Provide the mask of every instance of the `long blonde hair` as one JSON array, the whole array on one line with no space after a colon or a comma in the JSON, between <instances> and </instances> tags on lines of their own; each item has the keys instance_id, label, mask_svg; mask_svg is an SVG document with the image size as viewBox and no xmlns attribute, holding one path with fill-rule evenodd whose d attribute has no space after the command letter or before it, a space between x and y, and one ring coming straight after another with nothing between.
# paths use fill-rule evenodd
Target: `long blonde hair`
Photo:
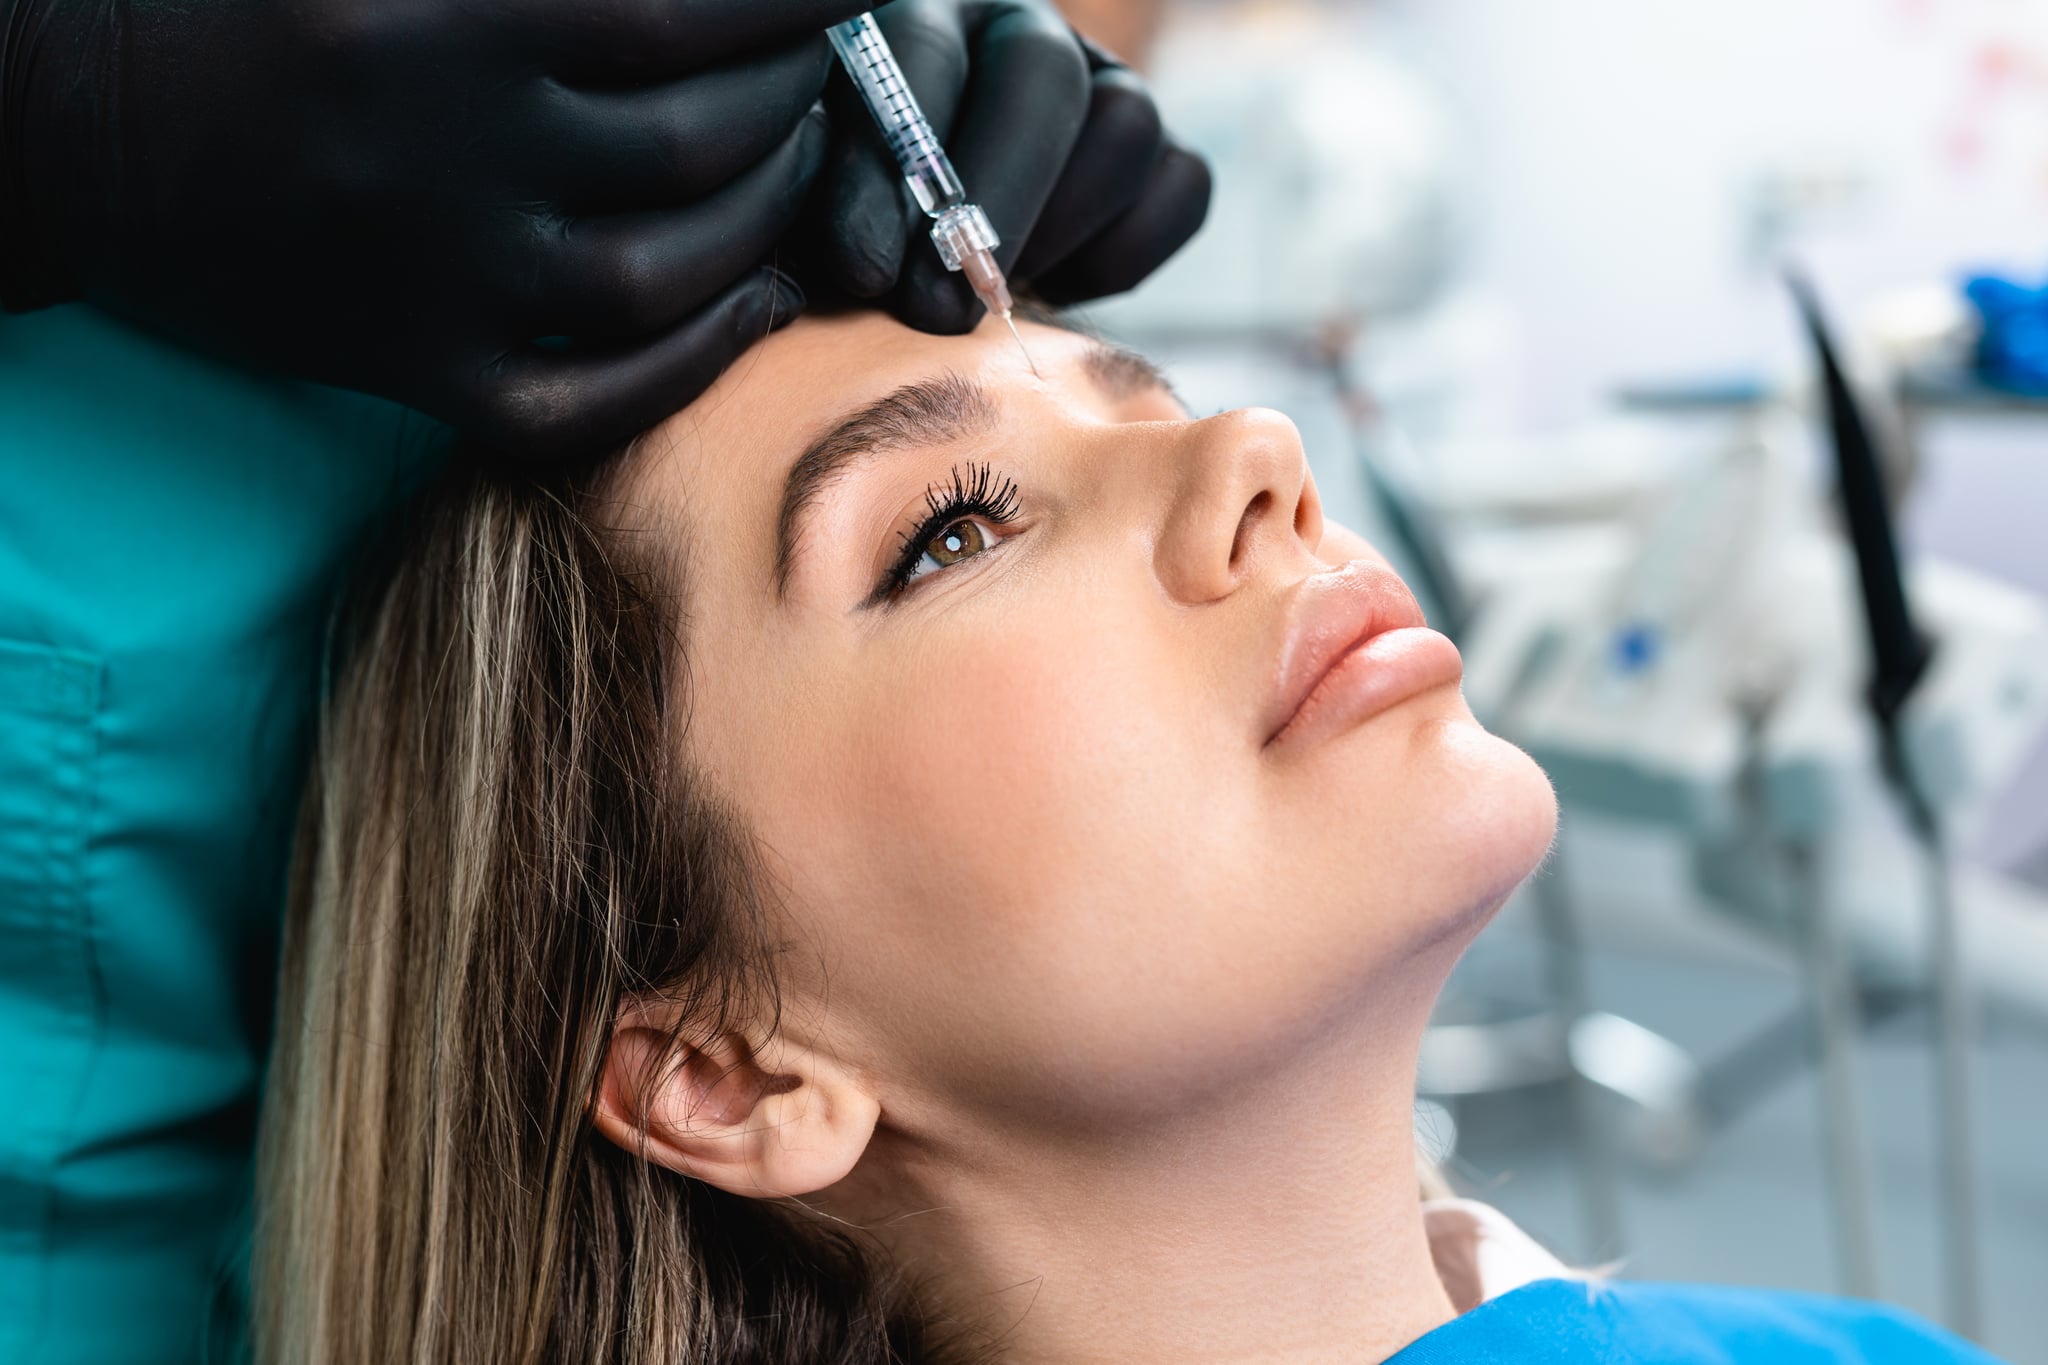
<instances>
[{"instance_id":1,"label":"long blonde hair","mask_svg":"<svg viewBox=\"0 0 2048 1365\"><path fill-rule=\"evenodd\" d=\"M254 1337L264 1365L523 1365L532 1362L932 1365L993 1355L993 1343L962 1323L928 1321L869 1244L781 1205L746 1199L652 1166L594 1136L587 1114L621 1001L660 993L680 1004L693 1042L776 1018L774 954L744 827L677 753L688 709L676 557L656 562L603 522L603 484L592 477L566 490L455 473L431 496L338 634L346 658L332 689L299 829L259 1158ZM1445 1191L1425 1165L1423 1196Z\"/></svg>"},{"instance_id":2,"label":"long blonde hair","mask_svg":"<svg viewBox=\"0 0 2048 1365\"><path fill-rule=\"evenodd\" d=\"M350 618L301 823L260 1152L254 1335L259 1360L284 1364L583 1362L935 1362L942 1350L868 1247L767 1205L673 1175L595 1138L586 1114L622 998L665 992L704 1037L775 1014L772 955L744 828L676 755L687 703L673 565L656 575L602 522L600 484L564 491L458 474L428 500L376 593Z\"/></svg>"}]
</instances>

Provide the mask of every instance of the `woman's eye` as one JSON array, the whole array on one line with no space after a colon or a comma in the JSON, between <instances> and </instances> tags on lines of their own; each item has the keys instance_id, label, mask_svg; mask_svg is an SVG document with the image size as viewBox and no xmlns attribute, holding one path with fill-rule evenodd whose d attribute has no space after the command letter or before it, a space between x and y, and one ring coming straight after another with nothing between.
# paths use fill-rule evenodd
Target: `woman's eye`
<instances>
[{"instance_id":1,"label":"woman's eye","mask_svg":"<svg viewBox=\"0 0 2048 1365\"><path fill-rule=\"evenodd\" d=\"M924 543L920 556L909 572L908 580L914 580L985 551L995 541L976 520L964 518L949 524Z\"/></svg>"}]
</instances>

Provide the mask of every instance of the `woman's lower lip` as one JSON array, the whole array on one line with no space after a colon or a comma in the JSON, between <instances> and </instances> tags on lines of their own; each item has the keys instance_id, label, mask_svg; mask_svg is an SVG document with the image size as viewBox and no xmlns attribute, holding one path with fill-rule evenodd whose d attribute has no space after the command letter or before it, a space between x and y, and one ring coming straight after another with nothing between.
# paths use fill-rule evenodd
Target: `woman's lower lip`
<instances>
[{"instance_id":1,"label":"woman's lower lip","mask_svg":"<svg viewBox=\"0 0 2048 1365\"><path fill-rule=\"evenodd\" d=\"M1323 677L1292 716L1267 744L1297 744L1344 731L1431 687L1457 682L1462 674L1462 660L1454 643L1440 632L1423 626L1382 632L1344 655Z\"/></svg>"}]
</instances>

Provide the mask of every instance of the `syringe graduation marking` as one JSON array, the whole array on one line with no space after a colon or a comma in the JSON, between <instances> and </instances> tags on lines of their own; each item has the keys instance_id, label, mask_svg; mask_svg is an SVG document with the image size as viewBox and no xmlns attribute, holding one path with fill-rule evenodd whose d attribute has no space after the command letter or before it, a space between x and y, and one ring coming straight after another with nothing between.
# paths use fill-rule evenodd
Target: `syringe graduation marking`
<instances>
[{"instance_id":1,"label":"syringe graduation marking","mask_svg":"<svg viewBox=\"0 0 2048 1365\"><path fill-rule=\"evenodd\" d=\"M878 50L869 31L863 27L855 45L889 117L881 122L892 152L902 164L933 161L935 149L928 134L928 125L894 62Z\"/></svg>"},{"instance_id":2,"label":"syringe graduation marking","mask_svg":"<svg viewBox=\"0 0 2048 1365\"><path fill-rule=\"evenodd\" d=\"M965 190L871 15L864 14L828 30L834 47L882 132L922 210L937 222L931 234L948 270L965 270L969 284L988 308L1003 317L1016 337L1008 287L991 252L1000 243L983 210L968 201ZM1017 335L1018 346L1036 374L1028 352Z\"/></svg>"}]
</instances>

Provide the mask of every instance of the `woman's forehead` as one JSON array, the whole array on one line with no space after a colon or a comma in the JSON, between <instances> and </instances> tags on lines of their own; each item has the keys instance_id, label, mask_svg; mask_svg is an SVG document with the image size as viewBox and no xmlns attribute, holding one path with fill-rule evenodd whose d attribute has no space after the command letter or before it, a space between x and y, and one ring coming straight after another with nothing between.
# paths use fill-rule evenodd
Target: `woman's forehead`
<instances>
[{"instance_id":1,"label":"woman's forehead","mask_svg":"<svg viewBox=\"0 0 2048 1365\"><path fill-rule=\"evenodd\" d=\"M751 348L706 393L644 437L624 477L630 503L689 508L693 525L705 531L731 511L771 531L774 500L798 455L848 414L905 385L940 376L954 376L997 396L1021 384L1039 384L1030 367L1034 361L1052 385L1076 381L1076 358L1094 345L1087 338L1059 328L1020 322L1019 331L1031 351L1030 361L998 318L963 336L932 336L916 331L877 311L800 319Z\"/></svg>"},{"instance_id":2,"label":"woman's forehead","mask_svg":"<svg viewBox=\"0 0 2048 1365\"><path fill-rule=\"evenodd\" d=\"M786 463L835 418L903 384L945 373L956 374L995 392L1034 377L1022 348L998 319L987 319L975 332L962 336L933 336L911 329L882 313L869 311L821 318L803 318L763 340L732 366L714 387L672 421L683 422L709 436L732 433L784 446ZM1060 328L1020 324L1032 350L1064 353L1085 344L1082 338Z\"/></svg>"}]
</instances>

